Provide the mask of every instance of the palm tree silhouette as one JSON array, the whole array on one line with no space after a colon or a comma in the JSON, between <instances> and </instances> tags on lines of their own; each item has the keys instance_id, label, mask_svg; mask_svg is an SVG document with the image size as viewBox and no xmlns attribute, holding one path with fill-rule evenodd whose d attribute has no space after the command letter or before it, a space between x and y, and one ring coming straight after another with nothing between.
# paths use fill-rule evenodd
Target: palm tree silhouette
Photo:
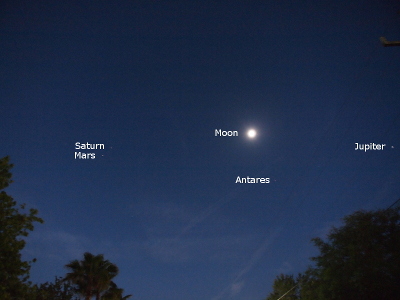
<instances>
[{"instance_id":1,"label":"palm tree silhouette","mask_svg":"<svg viewBox=\"0 0 400 300\"><path fill-rule=\"evenodd\" d=\"M80 261L74 260L65 266L70 272L66 274L64 280L75 284L77 293L83 296L86 300L90 300L95 295L96 300L100 300L102 294L106 292L111 286L112 279L117 275L119 271L117 266L107 260L104 260L104 256L102 254L96 255L86 252L84 255L84 259Z\"/></svg>"},{"instance_id":2,"label":"palm tree silhouette","mask_svg":"<svg viewBox=\"0 0 400 300\"><path fill-rule=\"evenodd\" d=\"M118 288L116 284L115 283L111 281L110 283L110 287L109 288L101 298L101 300L125 300L131 297L132 295L123 296L123 294L124 290L122 288Z\"/></svg>"}]
</instances>

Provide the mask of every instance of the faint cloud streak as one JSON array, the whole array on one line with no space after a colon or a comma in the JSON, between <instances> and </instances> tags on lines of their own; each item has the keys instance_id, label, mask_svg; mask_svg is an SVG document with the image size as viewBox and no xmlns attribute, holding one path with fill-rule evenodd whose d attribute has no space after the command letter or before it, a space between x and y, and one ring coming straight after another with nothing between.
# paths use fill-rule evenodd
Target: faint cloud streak
<instances>
[{"instance_id":1,"label":"faint cloud streak","mask_svg":"<svg viewBox=\"0 0 400 300\"><path fill-rule=\"evenodd\" d=\"M216 296L211 300L218 300L228 294L232 297L240 292L243 286L243 285L239 288L236 289L236 294L231 294L235 287L240 286L240 283L243 283L242 277L246 275L261 258L272 243L274 239L278 236L280 230L275 230L269 234L264 240L260 247L256 250L249 260L245 265L237 274L234 279L232 283L231 283Z\"/></svg>"}]
</instances>

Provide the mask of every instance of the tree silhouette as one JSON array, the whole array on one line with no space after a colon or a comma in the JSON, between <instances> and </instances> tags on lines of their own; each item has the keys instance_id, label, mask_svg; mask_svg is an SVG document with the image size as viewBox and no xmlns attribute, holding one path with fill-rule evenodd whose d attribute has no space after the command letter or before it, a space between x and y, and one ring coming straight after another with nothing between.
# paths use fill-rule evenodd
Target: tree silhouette
<instances>
[{"instance_id":1,"label":"tree silhouette","mask_svg":"<svg viewBox=\"0 0 400 300\"><path fill-rule=\"evenodd\" d=\"M315 272L319 279L318 289L325 299L396 299L400 293L400 212L400 208L373 211L359 211L343 218L345 224L340 228L333 228L328 235L326 242L319 238L314 238L313 241L320 251L320 255L311 259L317 263Z\"/></svg>"},{"instance_id":2,"label":"tree silhouette","mask_svg":"<svg viewBox=\"0 0 400 300\"><path fill-rule=\"evenodd\" d=\"M123 296L123 294L124 290L122 288L118 288L116 284L113 282L111 282L110 285L109 289L107 290L101 298L101 300L125 300L131 297L132 295Z\"/></svg>"},{"instance_id":3,"label":"tree silhouette","mask_svg":"<svg viewBox=\"0 0 400 300\"><path fill-rule=\"evenodd\" d=\"M49 282L33 285L30 292L30 296L26 300L30 299L35 300L79 300L79 298L75 296L74 290L70 283L62 280L62 277L56 277L54 282Z\"/></svg>"},{"instance_id":4,"label":"tree silhouette","mask_svg":"<svg viewBox=\"0 0 400 300\"><path fill-rule=\"evenodd\" d=\"M298 294L298 283L293 277L293 275L287 275L281 274L275 278L273 285L273 290L270 294L266 299L267 300L276 300L282 297L284 299L299 299Z\"/></svg>"},{"instance_id":5,"label":"tree silhouette","mask_svg":"<svg viewBox=\"0 0 400 300\"><path fill-rule=\"evenodd\" d=\"M34 229L33 222L43 223L42 219L36 216L38 211L30 208L29 213L20 212L25 209L25 204L17 205L17 202L3 191L0 194L0 299L4 300L11 299L24 299L28 290L28 286L27 281L29 277L30 263L21 259L21 251L25 246L25 242L23 238L28 236L29 232ZM9 170L14 166L9 163L9 156L0 159L0 190L2 190L10 184L12 175Z\"/></svg>"},{"instance_id":6,"label":"tree silhouette","mask_svg":"<svg viewBox=\"0 0 400 300\"><path fill-rule=\"evenodd\" d=\"M276 278L273 285L273 292L268 296L267 300L276 300L289 291L282 299L296 299L309 300L313 299L326 300L351 300L356 299L371 300L378 299L387 300L398 299L400 294L400 206L384 210L370 211L358 211L343 218L344 226L337 228L333 227L327 236L327 241L317 238L311 239L320 251L320 255L310 259L315 261L315 266L311 266L294 280L292 275L281 275ZM293 290L288 291L294 286Z\"/></svg>"},{"instance_id":7,"label":"tree silhouette","mask_svg":"<svg viewBox=\"0 0 400 300\"><path fill-rule=\"evenodd\" d=\"M107 260L104 260L103 254L96 255L86 252L84 255L84 259L80 261L76 260L72 261L65 267L71 271L65 275L64 280L71 282L76 286L76 292L81 295L87 300L89 300L95 295L96 300L100 300L103 293L109 289L113 278L118 274L118 267Z\"/></svg>"}]
</instances>

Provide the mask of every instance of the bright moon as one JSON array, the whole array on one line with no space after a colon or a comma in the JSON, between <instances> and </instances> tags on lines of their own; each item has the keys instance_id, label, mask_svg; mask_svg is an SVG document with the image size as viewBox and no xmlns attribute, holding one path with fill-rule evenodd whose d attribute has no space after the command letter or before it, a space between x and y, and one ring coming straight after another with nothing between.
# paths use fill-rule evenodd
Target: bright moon
<instances>
[{"instance_id":1,"label":"bright moon","mask_svg":"<svg viewBox=\"0 0 400 300\"><path fill-rule=\"evenodd\" d=\"M254 138L256 135L257 134L255 130L254 129L250 129L247 133L247 134L249 138Z\"/></svg>"}]
</instances>

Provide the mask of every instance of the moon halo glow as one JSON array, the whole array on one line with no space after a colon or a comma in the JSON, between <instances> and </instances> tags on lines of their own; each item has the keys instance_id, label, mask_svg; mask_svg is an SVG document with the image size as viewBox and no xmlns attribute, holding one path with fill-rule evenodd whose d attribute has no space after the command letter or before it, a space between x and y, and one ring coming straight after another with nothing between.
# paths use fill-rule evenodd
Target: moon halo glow
<instances>
[{"instance_id":1,"label":"moon halo glow","mask_svg":"<svg viewBox=\"0 0 400 300\"><path fill-rule=\"evenodd\" d=\"M258 134L257 133L254 129L251 129L247 131L247 136L252 139L252 138L256 138L254 137Z\"/></svg>"}]
</instances>

